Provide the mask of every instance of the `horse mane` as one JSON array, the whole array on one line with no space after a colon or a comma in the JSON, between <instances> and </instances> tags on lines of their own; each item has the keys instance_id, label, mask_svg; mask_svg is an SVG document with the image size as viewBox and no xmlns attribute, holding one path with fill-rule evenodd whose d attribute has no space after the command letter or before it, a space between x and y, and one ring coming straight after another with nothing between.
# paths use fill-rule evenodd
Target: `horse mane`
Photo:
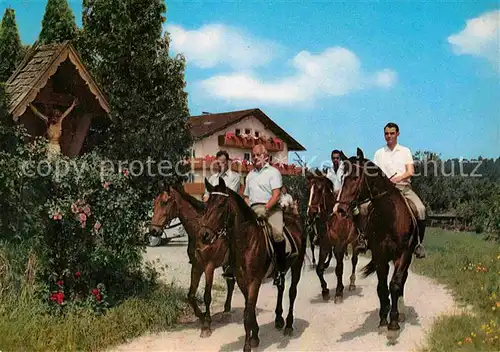
<instances>
[{"instance_id":1,"label":"horse mane","mask_svg":"<svg viewBox=\"0 0 500 352\"><path fill-rule=\"evenodd\" d=\"M234 199L238 207L241 211L244 219L247 220L257 221L257 217L255 213L252 209L238 193L227 187L226 188L226 192L230 195L232 199ZM220 192L219 186L216 186L216 190Z\"/></svg>"},{"instance_id":2,"label":"horse mane","mask_svg":"<svg viewBox=\"0 0 500 352\"><path fill-rule=\"evenodd\" d=\"M179 186L180 185L176 185L172 187L180 194L182 199L186 201L198 212L202 212L206 210L206 204L203 202L197 199L191 195L186 192L183 187Z\"/></svg>"}]
</instances>

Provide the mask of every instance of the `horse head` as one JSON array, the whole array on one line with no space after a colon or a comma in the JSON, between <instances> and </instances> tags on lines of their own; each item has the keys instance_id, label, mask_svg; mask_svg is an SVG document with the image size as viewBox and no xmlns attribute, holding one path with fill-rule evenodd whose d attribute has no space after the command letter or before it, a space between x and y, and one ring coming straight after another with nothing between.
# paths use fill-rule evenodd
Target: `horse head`
<instances>
[{"instance_id":1,"label":"horse head","mask_svg":"<svg viewBox=\"0 0 500 352\"><path fill-rule=\"evenodd\" d=\"M219 181L217 186L211 185L205 177L205 186L210 195L205 212L201 219L201 225L200 234L201 242L206 245L213 244L218 239L226 236L228 231L230 216L230 200L232 196L232 192L226 185L223 178L219 177Z\"/></svg>"},{"instance_id":2,"label":"horse head","mask_svg":"<svg viewBox=\"0 0 500 352\"><path fill-rule=\"evenodd\" d=\"M171 221L179 216L179 208L175 198L175 193L176 191L174 187L168 186L158 194L154 201L154 205L153 214L150 226L150 234L155 236L159 236L165 225L170 223Z\"/></svg>"},{"instance_id":3,"label":"horse head","mask_svg":"<svg viewBox=\"0 0 500 352\"><path fill-rule=\"evenodd\" d=\"M373 190L374 190L376 179L384 178L382 171L371 161L365 158L362 150L357 147L357 155L349 158L348 159L342 151L340 157L344 164L344 173L342 187L339 193L338 200L335 210L344 217L356 209L358 204L367 201L373 200L374 196Z\"/></svg>"},{"instance_id":4,"label":"horse head","mask_svg":"<svg viewBox=\"0 0 500 352\"><path fill-rule=\"evenodd\" d=\"M308 218L313 218L328 209L327 208L328 197L333 197L333 185L332 181L322 174L318 175L313 175L308 175L307 183L309 191L309 200L308 204L307 213Z\"/></svg>"}]
</instances>

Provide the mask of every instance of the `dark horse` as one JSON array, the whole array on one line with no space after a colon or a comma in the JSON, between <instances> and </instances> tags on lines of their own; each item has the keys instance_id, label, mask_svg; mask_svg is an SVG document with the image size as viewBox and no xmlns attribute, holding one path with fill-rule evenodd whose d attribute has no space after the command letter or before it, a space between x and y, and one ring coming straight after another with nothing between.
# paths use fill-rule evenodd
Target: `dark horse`
<instances>
[{"instance_id":1,"label":"dark horse","mask_svg":"<svg viewBox=\"0 0 500 352\"><path fill-rule=\"evenodd\" d=\"M238 285L245 298L244 323L246 336L243 351L251 351L251 347L258 347L260 341L258 336L259 330L256 315L256 307L259 291L263 280L272 276L275 265L273 259L269 254L268 249L269 242L264 228L259 222L255 213L241 196L226 187L223 179L219 178L218 186L213 186L205 180L205 184L210 195L206 212L202 219L203 231L203 241L207 244L222 238L228 243L234 259L234 271ZM293 331L293 310L306 249L300 217L284 212L284 223L289 230L297 246L297 255L287 258L287 268L291 268L291 277L292 281L289 290L289 309L284 334L289 336ZM278 287L278 294L276 310L275 325L276 329L282 329L285 323L282 317L283 310L282 304L284 289L284 284Z\"/></svg>"},{"instance_id":2,"label":"dark horse","mask_svg":"<svg viewBox=\"0 0 500 352\"><path fill-rule=\"evenodd\" d=\"M333 185L329 179L324 176L316 176L311 173L307 173L307 185L309 192L309 200L307 210L308 233L310 242L312 257L312 261L313 265L316 265L315 254L315 243L319 243L319 239L326 235L328 219L333 210ZM324 183L328 181L330 182L332 191L331 194L331 198L318 198L318 192L314 193L316 189L325 187ZM333 253L331 250L328 255L328 259L324 265L323 269L329 268ZM323 263L326 258L327 257L323 257Z\"/></svg>"},{"instance_id":3,"label":"dark horse","mask_svg":"<svg viewBox=\"0 0 500 352\"><path fill-rule=\"evenodd\" d=\"M207 337L211 335L211 320L210 307L212 298L211 294L214 272L215 269L223 265L227 259L228 250L227 245L224 240L219 240L208 246L201 243L198 237L200 230L200 222L202 215L205 210L205 204L188 194L180 187L170 187L165 191L161 192L156 198L154 202L154 212L151 225L151 231L161 231L166 224L170 223L172 219L179 218L189 237L188 242L188 256L192 265L191 270L191 281L188 296L188 300L194 311L196 317L201 320L201 337ZM205 276L205 283L204 300L206 312L202 313L197 303L195 295L198 288L201 277L204 272ZM230 312L231 308L231 304L235 282L231 278L227 283L228 288L226 301L224 307L224 312Z\"/></svg>"},{"instance_id":4,"label":"dark horse","mask_svg":"<svg viewBox=\"0 0 500 352\"><path fill-rule=\"evenodd\" d=\"M357 211L360 204L371 202L365 225L365 232L368 242L368 246L372 253L372 260L363 268L365 277L375 272L377 273L378 281L377 291L380 302L380 308L379 315L380 319L379 328L388 327L388 338L396 338L400 330L399 321L404 321L406 316L398 311L398 303L402 303L405 283L407 279L413 251L417 244L418 228L412 214L402 194L374 163L364 157L362 150L358 148L356 157L347 158L342 152L341 157L346 165L346 171L338 200L337 212L342 216L350 216ZM394 262L394 272L388 289L389 261ZM390 322L386 321L389 313Z\"/></svg>"},{"instance_id":5,"label":"dark horse","mask_svg":"<svg viewBox=\"0 0 500 352\"><path fill-rule=\"evenodd\" d=\"M355 290L356 268L358 260L358 253L356 249L358 238L358 234L354 225L349 219L338 216L333 210L335 202L333 188L333 184L330 179L324 176L311 176L307 179L310 185L310 201L308 211L324 212L323 218L325 222L326 232L319 237L320 252L316 272L321 283L323 299L326 301L330 299L329 290L326 282L324 278L324 271L329 261L324 263L328 254L331 259L332 248L335 255L336 261L336 268L337 284L334 302L341 303L343 298L343 276L344 266L343 259L347 252L348 245L352 244L353 253L351 258L352 266L352 273L350 277L349 291Z\"/></svg>"}]
</instances>

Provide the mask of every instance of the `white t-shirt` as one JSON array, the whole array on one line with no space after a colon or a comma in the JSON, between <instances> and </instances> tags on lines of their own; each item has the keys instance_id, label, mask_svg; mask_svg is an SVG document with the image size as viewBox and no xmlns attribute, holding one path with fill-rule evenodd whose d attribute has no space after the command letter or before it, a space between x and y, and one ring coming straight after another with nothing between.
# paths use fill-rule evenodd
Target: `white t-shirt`
<instances>
[{"instance_id":1,"label":"white t-shirt","mask_svg":"<svg viewBox=\"0 0 500 352\"><path fill-rule=\"evenodd\" d=\"M335 172L333 168L333 166L329 168L328 168L326 176L328 178L332 181L334 188L334 192L337 192L341 189L342 185L342 180L344 172L344 166L343 162L340 162L339 167L336 173Z\"/></svg>"},{"instance_id":2,"label":"white t-shirt","mask_svg":"<svg viewBox=\"0 0 500 352\"><path fill-rule=\"evenodd\" d=\"M397 144L392 151L386 146L379 149L375 152L373 160L376 165L383 171L388 178L390 178L395 175L398 176L404 174L406 171L406 164L414 164L413 158L410 149L399 144ZM402 185L406 185L410 183L410 179L399 182L398 184Z\"/></svg>"},{"instance_id":3,"label":"white t-shirt","mask_svg":"<svg viewBox=\"0 0 500 352\"><path fill-rule=\"evenodd\" d=\"M284 194L281 194L279 202L281 206L281 207L285 208L286 207L292 207L293 205L293 200L292 196L288 193Z\"/></svg>"},{"instance_id":4,"label":"white t-shirt","mask_svg":"<svg viewBox=\"0 0 500 352\"><path fill-rule=\"evenodd\" d=\"M272 196L272 190L282 188L282 177L280 171L268 163L259 170L255 168L247 174L245 185L244 196L248 196L250 205L257 203L267 203Z\"/></svg>"},{"instance_id":5,"label":"white t-shirt","mask_svg":"<svg viewBox=\"0 0 500 352\"><path fill-rule=\"evenodd\" d=\"M219 177L222 177L227 187L234 191L238 193L240 188L240 174L229 169L228 169L221 175L220 173L216 173L210 176L208 180L209 183L213 186L217 186L219 181ZM209 192L205 190L205 196L209 196Z\"/></svg>"}]
</instances>

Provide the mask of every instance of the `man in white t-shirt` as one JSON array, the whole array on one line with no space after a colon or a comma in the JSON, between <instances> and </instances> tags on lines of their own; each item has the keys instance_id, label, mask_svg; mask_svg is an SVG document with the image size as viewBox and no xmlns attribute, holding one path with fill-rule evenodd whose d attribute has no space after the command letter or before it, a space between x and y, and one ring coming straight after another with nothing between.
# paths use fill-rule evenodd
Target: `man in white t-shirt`
<instances>
[{"instance_id":1,"label":"man in white t-shirt","mask_svg":"<svg viewBox=\"0 0 500 352\"><path fill-rule=\"evenodd\" d=\"M399 129L397 124L390 122L384 128L384 136L386 141L386 145L376 151L374 156L373 161L395 185L402 193L405 197L415 205L417 212L417 221L419 233L419 242L415 250L415 254L417 258L425 258L425 251L422 244L425 231L426 208L420 199L411 188L411 177L414 173L414 164L412 155L410 149L398 143ZM362 214L365 213L367 208L363 207L365 209L360 209ZM362 243L363 247L366 243Z\"/></svg>"},{"instance_id":2,"label":"man in white t-shirt","mask_svg":"<svg viewBox=\"0 0 500 352\"><path fill-rule=\"evenodd\" d=\"M344 165L340 158L340 151L335 149L331 152L332 167L328 168L326 176L328 178L332 181L334 188L334 197L336 197L341 188L342 184L342 179L344 172Z\"/></svg>"},{"instance_id":3,"label":"man in white t-shirt","mask_svg":"<svg viewBox=\"0 0 500 352\"><path fill-rule=\"evenodd\" d=\"M283 209L284 210L288 210L292 208L294 204L293 197L287 192L287 188L284 184L281 189L281 193L279 203Z\"/></svg>"}]
</instances>

